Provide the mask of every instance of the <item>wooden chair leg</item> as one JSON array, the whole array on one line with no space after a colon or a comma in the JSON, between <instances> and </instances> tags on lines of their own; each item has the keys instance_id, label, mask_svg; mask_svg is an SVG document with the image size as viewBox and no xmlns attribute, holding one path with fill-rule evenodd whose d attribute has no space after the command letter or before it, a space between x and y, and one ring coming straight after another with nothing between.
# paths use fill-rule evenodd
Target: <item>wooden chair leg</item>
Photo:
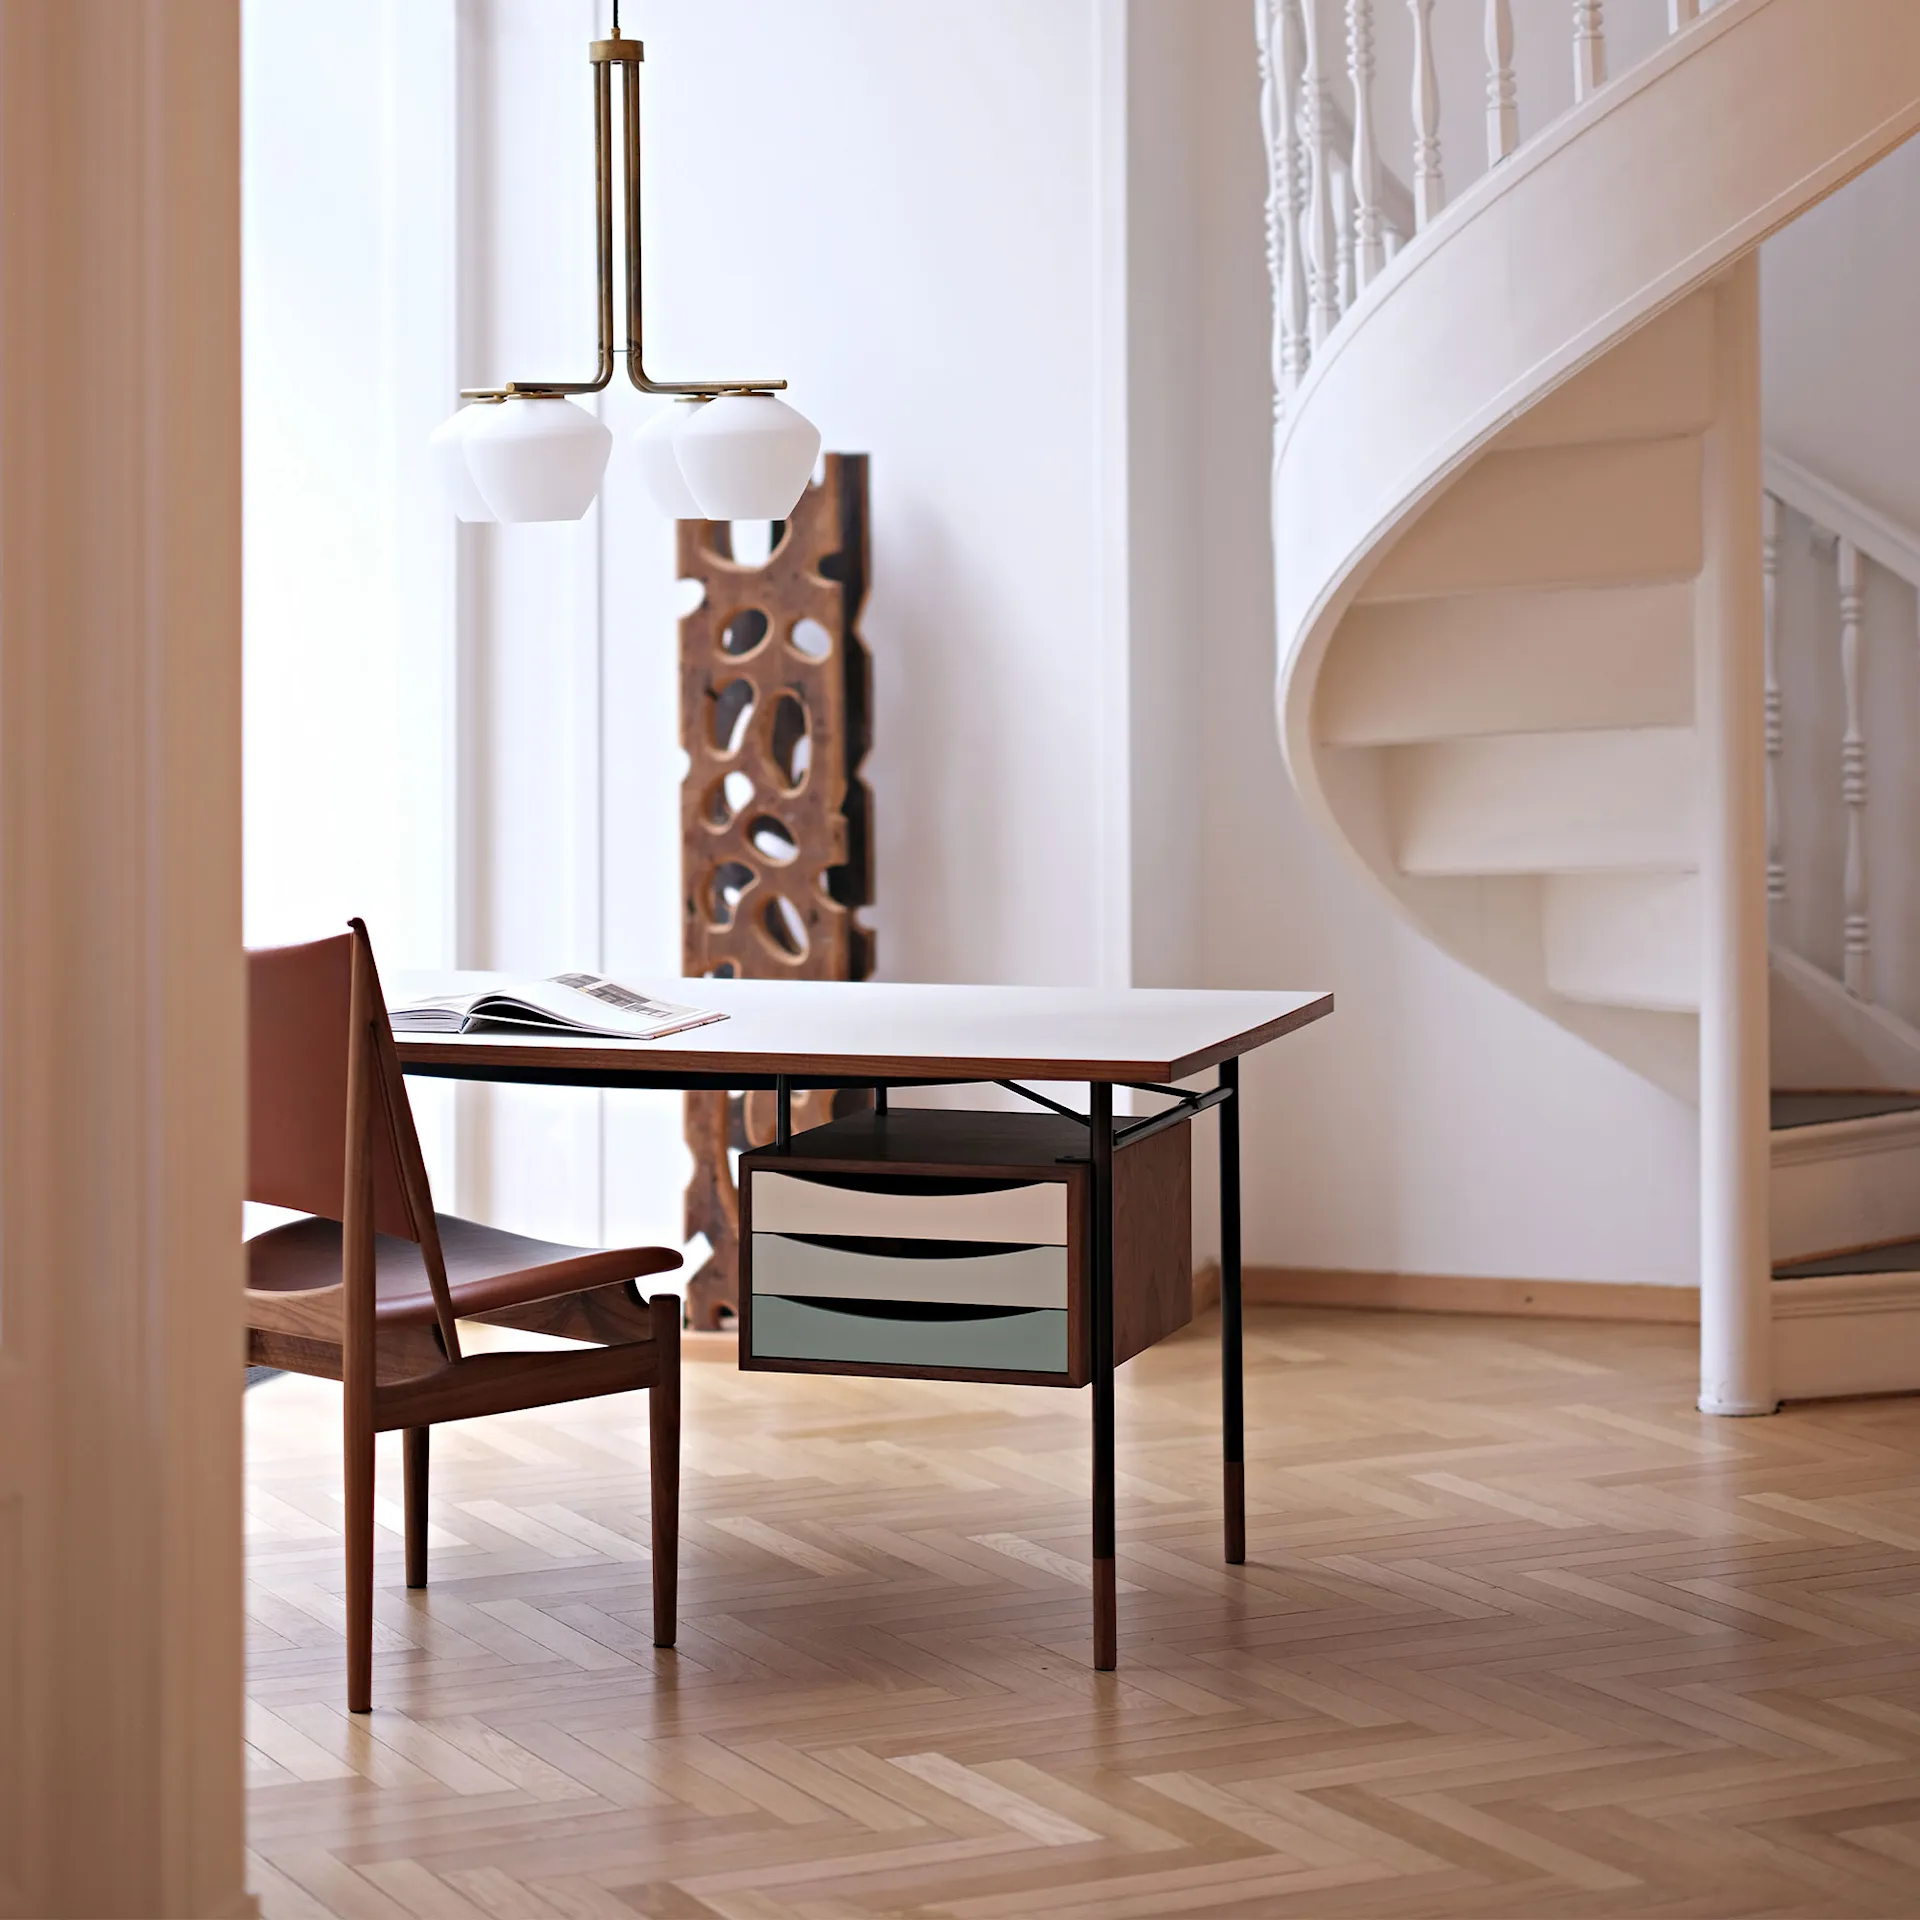
<instances>
[{"instance_id":1,"label":"wooden chair leg","mask_svg":"<svg viewBox=\"0 0 1920 1920\"><path fill-rule=\"evenodd\" d=\"M680 1345L682 1302L675 1295L660 1295L650 1301L653 1337L659 1352L659 1373L649 1393L651 1538L653 1582L654 1645L673 1647L677 1633L677 1572L680 1423Z\"/></svg>"},{"instance_id":2,"label":"wooden chair leg","mask_svg":"<svg viewBox=\"0 0 1920 1920\"><path fill-rule=\"evenodd\" d=\"M429 1443L430 1427L404 1429L403 1442L406 1584L411 1589L425 1588L428 1583L427 1527L428 1523Z\"/></svg>"},{"instance_id":3,"label":"wooden chair leg","mask_svg":"<svg viewBox=\"0 0 1920 1920\"><path fill-rule=\"evenodd\" d=\"M349 1712L367 1712L371 1710L372 1612L374 1568L374 1498L375 1438L370 1423L364 1426L350 1425L345 1435L345 1602L347 1649L347 1698Z\"/></svg>"}]
</instances>

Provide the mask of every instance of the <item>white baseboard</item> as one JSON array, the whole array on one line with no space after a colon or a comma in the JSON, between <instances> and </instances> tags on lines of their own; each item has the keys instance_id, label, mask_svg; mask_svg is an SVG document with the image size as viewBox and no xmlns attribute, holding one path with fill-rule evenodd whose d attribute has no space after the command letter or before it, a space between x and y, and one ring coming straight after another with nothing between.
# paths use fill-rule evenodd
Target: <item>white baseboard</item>
<instances>
[{"instance_id":1,"label":"white baseboard","mask_svg":"<svg viewBox=\"0 0 1920 1920\"><path fill-rule=\"evenodd\" d=\"M1838 1275L1772 1283L1775 1389L1787 1400L1920 1391L1920 1273Z\"/></svg>"}]
</instances>

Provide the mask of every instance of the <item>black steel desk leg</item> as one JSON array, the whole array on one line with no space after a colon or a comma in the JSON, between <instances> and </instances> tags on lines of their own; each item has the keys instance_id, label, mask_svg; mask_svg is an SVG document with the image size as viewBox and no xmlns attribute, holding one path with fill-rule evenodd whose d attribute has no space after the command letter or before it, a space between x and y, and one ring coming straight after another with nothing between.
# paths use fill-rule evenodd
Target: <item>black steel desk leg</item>
<instances>
[{"instance_id":1,"label":"black steel desk leg","mask_svg":"<svg viewBox=\"0 0 1920 1920\"><path fill-rule=\"evenodd\" d=\"M1239 1061L1235 1058L1220 1065L1220 1084L1230 1091L1219 1107L1219 1154L1221 1257L1221 1343L1225 1561L1229 1564L1243 1564L1246 1557L1244 1447Z\"/></svg>"},{"instance_id":2,"label":"black steel desk leg","mask_svg":"<svg viewBox=\"0 0 1920 1920\"><path fill-rule=\"evenodd\" d=\"M779 1074L775 1078L776 1121L775 1146L778 1151L785 1152L791 1149L792 1130L791 1113L791 1089L788 1077Z\"/></svg>"},{"instance_id":3,"label":"black steel desk leg","mask_svg":"<svg viewBox=\"0 0 1920 1920\"><path fill-rule=\"evenodd\" d=\"M1113 1090L1110 1084L1090 1085L1092 1256L1089 1295L1091 1310L1093 1417L1093 1486L1092 1541L1094 1610L1094 1667L1100 1671L1113 1671L1117 1664L1115 1527L1113 1259Z\"/></svg>"}]
</instances>

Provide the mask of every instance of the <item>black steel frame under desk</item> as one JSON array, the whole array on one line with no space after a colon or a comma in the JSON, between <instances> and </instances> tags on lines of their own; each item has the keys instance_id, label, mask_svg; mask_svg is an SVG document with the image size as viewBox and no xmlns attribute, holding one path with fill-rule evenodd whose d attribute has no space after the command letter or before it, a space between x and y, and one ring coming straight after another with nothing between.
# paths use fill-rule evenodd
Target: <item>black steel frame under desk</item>
<instances>
[{"instance_id":1,"label":"black steel frame under desk","mask_svg":"<svg viewBox=\"0 0 1920 1920\"><path fill-rule=\"evenodd\" d=\"M1245 1564L1245 1505L1239 1069L1238 1057L1220 1063L1216 1087L1200 1092L1143 1083L1100 1081L1088 1082L1088 1110L1084 1115L1012 1081L896 1080L805 1075L676 1074L650 1069L527 1067L402 1061L405 1073L426 1077L507 1083L661 1090L772 1090L776 1096L776 1151L791 1149L791 1095L796 1091L865 1088L873 1092L876 1111L886 1113L889 1090L935 1085L994 1084L1088 1126L1091 1173L1092 1515L1094 1667L1109 1672L1117 1666L1113 1282L1114 1218L1113 1157L1117 1148L1215 1107L1219 1108L1220 1272L1224 1558L1229 1565ZM1115 1086L1166 1096L1170 1104L1153 1114L1115 1125Z\"/></svg>"}]
</instances>

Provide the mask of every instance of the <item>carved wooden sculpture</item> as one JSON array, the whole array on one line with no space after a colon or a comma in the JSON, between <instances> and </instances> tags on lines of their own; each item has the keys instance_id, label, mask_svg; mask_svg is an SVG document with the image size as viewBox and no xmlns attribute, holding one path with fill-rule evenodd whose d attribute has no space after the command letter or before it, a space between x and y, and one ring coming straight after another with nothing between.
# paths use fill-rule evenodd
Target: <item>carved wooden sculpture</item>
<instances>
[{"instance_id":1,"label":"carved wooden sculpture","mask_svg":"<svg viewBox=\"0 0 1920 1920\"><path fill-rule=\"evenodd\" d=\"M870 659L856 629L867 582L867 456L828 454L823 481L808 488L763 565L735 561L727 524L684 520L678 527L678 573L703 585L702 603L681 621L681 740L691 760L683 788L683 971L690 976L856 980L872 972L872 938L855 916L872 898L870 794L857 775L870 745ZM684 1131L695 1162L684 1209L687 1234L705 1233L712 1251L688 1287L690 1323L708 1329L736 1307L738 1204L727 1153L773 1138L773 1096L688 1093ZM834 1095L796 1095L795 1127L827 1120Z\"/></svg>"}]
</instances>

